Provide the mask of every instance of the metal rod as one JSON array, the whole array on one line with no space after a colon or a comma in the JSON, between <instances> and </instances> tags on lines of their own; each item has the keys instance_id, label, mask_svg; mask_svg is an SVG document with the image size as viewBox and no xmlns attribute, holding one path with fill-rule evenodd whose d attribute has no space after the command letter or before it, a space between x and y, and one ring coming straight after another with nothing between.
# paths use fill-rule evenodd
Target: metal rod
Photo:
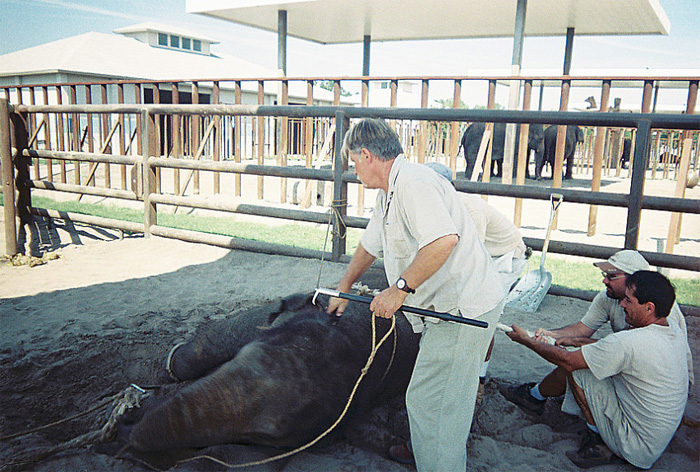
<instances>
[{"instance_id":1,"label":"metal rod","mask_svg":"<svg viewBox=\"0 0 700 472\"><path fill-rule=\"evenodd\" d=\"M445 321L460 323L482 328L489 328L488 323L481 320L461 317L442 312L438 312L410 306L403 305L399 308L404 311L428 317L435 318ZM360 296L323 288L318 288L315 290L314 303L318 294L322 294L357 302L368 304L372 303L373 297Z\"/></svg>"}]
</instances>

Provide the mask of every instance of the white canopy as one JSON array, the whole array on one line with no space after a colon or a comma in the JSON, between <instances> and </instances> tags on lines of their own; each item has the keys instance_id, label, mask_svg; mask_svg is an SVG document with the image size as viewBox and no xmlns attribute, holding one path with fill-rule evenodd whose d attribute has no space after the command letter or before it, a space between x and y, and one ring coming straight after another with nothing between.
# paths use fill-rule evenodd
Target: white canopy
<instances>
[{"instance_id":1,"label":"white canopy","mask_svg":"<svg viewBox=\"0 0 700 472\"><path fill-rule=\"evenodd\" d=\"M186 11L276 32L278 25L278 10L286 10L288 18L287 35L325 44L361 42L367 34L375 41L501 37L513 37L517 0L245 0L186 0ZM610 35L669 34L670 22L657 0L528 0L524 35L529 36L556 36L566 34L568 28L575 28L575 35Z\"/></svg>"}]
</instances>

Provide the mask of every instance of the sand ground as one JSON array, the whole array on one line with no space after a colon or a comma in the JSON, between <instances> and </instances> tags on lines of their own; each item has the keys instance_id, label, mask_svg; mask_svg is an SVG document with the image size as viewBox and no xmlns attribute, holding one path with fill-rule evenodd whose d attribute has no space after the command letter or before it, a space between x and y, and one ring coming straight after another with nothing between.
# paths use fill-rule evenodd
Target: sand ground
<instances>
[{"instance_id":1,"label":"sand ground","mask_svg":"<svg viewBox=\"0 0 700 472\"><path fill-rule=\"evenodd\" d=\"M37 267L0 265L0 436L38 426L81 412L130 384L151 385L169 347L191 334L198 325L275 298L314 289L319 272L320 261L243 252L155 237L130 236L120 239L119 232L57 222L43 226L49 244L60 257ZM558 411L559 401L550 401L542 418L529 416L502 398L497 385L539 380L552 366L498 332L483 404L476 414L469 443L469 471L517 470L528 471L577 470L564 453L577 447L581 422ZM289 459L251 470L298 471L409 471L415 469L389 461L385 451L389 444L406 438L405 416L400 400L374 410L367 417L367 433L301 453ZM662 471L697 471L700 465L700 387L692 387L683 425L653 469ZM500 321L532 328L561 326L578 320L586 312L588 301L548 295L536 314L507 309ZM148 470L141 464L112 458L89 448L65 452L28 467L28 471L101 470L134 471ZM104 418L87 417L56 428L0 443L0 464L6 463L13 454L66 440L90 429ZM240 462L271 454L270 450L239 446L223 446L208 451L230 462ZM689 315L687 321L696 374L700 369L700 318ZM344 264L323 263L321 285L334 286L345 270ZM192 463L180 466L180 470L224 470L210 463ZM601 472L636 470L627 465L600 467Z\"/></svg>"}]
</instances>

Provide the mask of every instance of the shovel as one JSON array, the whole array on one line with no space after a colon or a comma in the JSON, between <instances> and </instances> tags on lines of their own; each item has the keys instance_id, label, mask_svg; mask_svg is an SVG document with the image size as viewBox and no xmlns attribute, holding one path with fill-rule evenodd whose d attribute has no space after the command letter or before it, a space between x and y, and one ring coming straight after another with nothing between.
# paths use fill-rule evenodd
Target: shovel
<instances>
[{"instance_id":1,"label":"shovel","mask_svg":"<svg viewBox=\"0 0 700 472\"><path fill-rule=\"evenodd\" d=\"M512 307L523 311L532 312L536 311L551 286L552 274L544 269L545 260L550 238L552 227L552 223L558 212L558 208L563 200L563 196L559 194L551 194L550 197L551 208L549 222L543 247L540 266L539 268L528 272L509 293L506 299L506 306Z\"/></svg>"}]
</instances>

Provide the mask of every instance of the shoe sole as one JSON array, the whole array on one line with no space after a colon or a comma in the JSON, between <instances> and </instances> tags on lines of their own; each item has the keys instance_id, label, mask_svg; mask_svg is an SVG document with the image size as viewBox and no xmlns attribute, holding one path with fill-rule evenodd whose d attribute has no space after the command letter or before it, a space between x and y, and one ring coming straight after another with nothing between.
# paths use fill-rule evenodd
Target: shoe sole
<instances>
[{"instance_id":1,"label":"shoe sole","mask_svg":"<svg viewBox=\"0 0 700 472\"><path fill-rule=\"evenodd\" d=\"M511 403L519 407L522 411L526 413L537 417L541 417L544 412L544 405L541 411L535 410L530 409L529 407L514 401L514 397L510 395L510 387L504 385L499 386L499 391L503 397Z\"/></svg>"}]
</instances>

